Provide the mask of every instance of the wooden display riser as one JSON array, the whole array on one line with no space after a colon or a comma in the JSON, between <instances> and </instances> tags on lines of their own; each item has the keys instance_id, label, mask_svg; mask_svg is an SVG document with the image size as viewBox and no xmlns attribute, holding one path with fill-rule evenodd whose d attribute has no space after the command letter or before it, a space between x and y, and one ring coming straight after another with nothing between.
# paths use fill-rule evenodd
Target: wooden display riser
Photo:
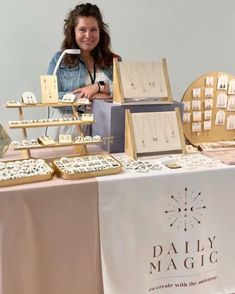
<instances>
[{"instance_id":1,"label":"wooden display riser","mask_svg":"<svg viewBox=\"0 0 235 294\"><path fill-rule=\"evenodd\" d=\"M92 112L96 120L96 124L92 124L92 136L99 135L102 137L114 137L113 144L107 143L101 144L101 147L105 150L111 153L117 153L124 152L125 125L125 110L129 109L130 111L135 113L142 112L154 112L169 111L173 110L177 107L179 107L182 113L183 109L183 103L175 101L171 103L166 102L166 103L143 104L139 104L125 105L127 104L119 105L114 103L98 100L94 100L92 107Z\"/></svg>"}]
</instances>

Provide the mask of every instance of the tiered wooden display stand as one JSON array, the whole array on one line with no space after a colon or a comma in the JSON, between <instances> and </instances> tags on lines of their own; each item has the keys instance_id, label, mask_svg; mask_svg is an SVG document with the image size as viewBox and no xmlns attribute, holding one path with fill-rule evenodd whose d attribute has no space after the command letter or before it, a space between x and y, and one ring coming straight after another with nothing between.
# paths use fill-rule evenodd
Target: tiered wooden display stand
<instances>
[{"instance_id":1,"label":"tiered wooden display stand","mask_svg":"<svg viewBox=\"0 0 235 294\"><path fill-rule=\"evenodd\" d=\"M179 109L172 111L161 111L156 110L156 104L172 104L173 102L167 67L166 60L162 59L158 62L141 63L139 62L119 62L116 58L114 61L113 102L123 105L155 105L153 112L138 111L132 114L127 108L125 116L125 152L132 157L136 159L138 156L142 156L165 153L185 152L184 138L182 129Z\"/></svg>"},{"instance_id":2,"label":"tiered wooden display stand","mask_svg":"<svg viewBox=\"0 0 235 294\"><path fill-rule=\"evenodd\" d=\"M27 140L28 136L27 135L27 128L42 128L59 126L68 125L76 125L78 133L78 135L83 136L83 132L81 126L87 124L91 124L94 122L89 122L78 120L73 120L75 121L70 121L40 122L23 123L19 123L15 125L10 125L10 128L17 128L22 129L23 136L23 140ZM75 146L75 152L79 154L83 155L87 154L87 149L86 144L94 144L94 142L86 142L76 143L77 142L63 143L63 144L56 142L55 144L45 145L41 145L39 144L35 146L29 145L31 146L16 147L13 149L17 150L21 150L23 158L31 158L30 150L36 149L49 148L61 147L66 146ZM76 108L81 105L85 105L82 103L61 103L38 103L30 105L31 104L25 104L21 103L13 105L6 105L7 108L17 108L19 115L19 122L24 120L23 108L42 107L66 107L70 106L72 109L72 117L79 118ZM100 142L95 142L96 144Z\"/></svg>"},{"instance_id":3,"label":"tiered wooden display stand","mask_svg":"<svg viewBox=\"0 0 235 294\"><path fill-rule=\"evenodd\" d=\"M22 102L16 101L8 101L6 108L18 108L19 121L9 121L9 128L22 129L23 136L22 145L15 141L16 146L12 148L21 151L22 158L27 160L10 161L1 164L0 183L0 187L34 182L39 181L48 180L52 178L55 170L59 176L65 179L79 179L104 175L114 174L120 172L122 168L119 162L108 154L98 154L88 155L87 148L87 144L97 144L103 141L100 137L96 138L84 135L82 125L92 124L95 122L92 114L83 114L80 118L77 111L77 107L83 105L88 105L89 103L80 101L72 102L74 98L72 94L62 98L62 102L58 101L57 76L40 76L41 81L42 103L37 103L35 95L31 92L26 92L22 94ZM38 108L41 107L71 107L72 111L71 118L68 119L58 118L53 119L25 120L23 110L26 108ZM66 125L75 125L77 129L78 138L74 142L69 134L61 134L59 142L45 136L40 137L36 140L28 140L27 129L32 128L61 127ZM62 146L74 146L75 153L80 155L64 157L60 159L56 159L52 160L53 170L44 159L33 159L31 155L31 150L34 149L64 147ZM70 100L71 102L65 102L65 98ZM9 173L13 168L14 172ZM104 138L108 140L113 138ZM63 169L59 169L63 166Z\"/></svg>"}]
</instances>

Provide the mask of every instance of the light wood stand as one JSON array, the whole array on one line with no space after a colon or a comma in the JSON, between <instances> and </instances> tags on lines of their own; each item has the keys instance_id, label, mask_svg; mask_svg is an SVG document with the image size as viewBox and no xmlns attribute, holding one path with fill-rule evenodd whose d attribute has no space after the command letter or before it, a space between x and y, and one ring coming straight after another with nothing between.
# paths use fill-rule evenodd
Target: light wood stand
<instances>
[{"instance_id":1,"label":"light wood stand","mask_svg":"<svg viewBox=\"0 0 235 294\"><path fill-rule=\"evenodd\" d=\"M81 126L87 124L91 124L95 122L83 121L79 120L64 122L65 121L47 122L48 121L42 122L37 122L25 123L24 120L23 108L42 107L60 107L71 106L72 112L71 116L75 118L79 118L76 108L81 105L85 105L82 103L74 103L49 103L51 104L43 103L39 103L31 105L27 104L20 103L17 105L6 105L7 108L17 108L19 116L19 123L15 125L10 125L10 128L18 128L22 129L23 140L27 140L28 136L27 135L27 128L41 128L51 126L76 125L78 135L83 137L83 131ZM21 154L23 158L30 158L31 156L30 150L33 149L48 148L52 148L66 146L74 146L75 153L82 155L87 155L87 144L90 144L89 142L76 143L72 142L67 144L61 144L56 141L56 144L50 145L38 145L34 147L32 146L27 146L18 148L14 148L17 150L21 150ZM93 142L90 143L93 144L95 143Z\"/></svg>"},{"instance_id":2,"label":"light wood stand","mask_svg":"<svg viewBox=\"0 0 235 294\"><path fill-rule=\"evenodd\" d=\"M183 129L185 136L192 145L201 146L202 149L206 149L207 143L213 143L221 141L234 141L235 135L235 129L227 129L227 121L229 116L235 116L235 104L233 105L234 109L229 108L229 103L230 99L235 99L235 87L230 87L235 84L235 77L230 74L222 72L210 72L199 77L188 87L183 96L182 101L184 103L183 124ZM216 123L216 118L219 112L223 113L223 120L221 124ZM224 97L224 104L219 101L221 93ZM222 143L217 146L212 145L217 148L224 145ZM210 127L205 127L209 124ZM227 143L225 145L232 145Z\"/></svg>"},{"instance_id":3,"label":"light wood stand","mask_svg":"<svg viewBox=\"0 0 235 294\"><path fill-rule=\"evenodd\" d=\"M117 58L114 58L113 65L113 102L120 104L131 103L161 103L172 102L172 94L169 79L166 61L165 59L162 59L158 62L145 63L143 62L119 62Z\"/></svg>"},{"instance_id":4,"label":"light wood stand","mask_svg":"<svg viewBox=\"0 0 235 294\"><path fill-rule=\"evenodd\" d=\"M177 107L174 111L154 112L136 113L132 113L128 110L126 110L125 133L125 152L136 160L138 156L143 156L160 154L169 153L186 153L185 143L184 138L181 121L179 109Z\"/></svg>"}]
</instances>

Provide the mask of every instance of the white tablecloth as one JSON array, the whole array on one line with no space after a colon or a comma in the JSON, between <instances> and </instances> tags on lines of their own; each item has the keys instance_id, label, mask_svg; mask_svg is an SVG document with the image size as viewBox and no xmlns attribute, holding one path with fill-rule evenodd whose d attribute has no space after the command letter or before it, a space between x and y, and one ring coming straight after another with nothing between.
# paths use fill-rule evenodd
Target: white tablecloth
<instances>
[{"instance_id":1,"label":"white tablecloth","mask_svg":"<svg viewBox=\"0 0 235 294\"><path fill-rule=\"evenodd\" d=\"M187 171L183 169L171 170L165 168L159 171L153 171L146 174L138 174L134 172L128 172L115 176L99 179L99 206L102 264L104 287L104 294L143 294L147 293L160 294L199 294L231 293L235 292L235 270L234 266L235 254L235 239L234 235L235 215L234 211L235 203L235 167L222 167L215 169L208 169L192 171Z\"/></svg>"},{"instance_id":2,"label":"white tablecloth","mask_svg":"<svg viewBox=\"0 0 235 294\"><path fill-rule=\"evenodd\" d=\"M98 192L96 180L68 181L57 179L51 181L5 188L0 188L0 294L81 294L103 294L100 258L98 212Z\"/></svg>"}]
</instances>

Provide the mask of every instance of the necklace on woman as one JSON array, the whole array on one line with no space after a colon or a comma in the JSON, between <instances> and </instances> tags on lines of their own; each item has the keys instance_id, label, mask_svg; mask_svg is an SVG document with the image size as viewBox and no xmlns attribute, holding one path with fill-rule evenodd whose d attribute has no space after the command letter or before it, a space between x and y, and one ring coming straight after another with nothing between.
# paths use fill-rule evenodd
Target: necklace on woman
<instances>
[{"instance_id":1,"label":"necklace on woman","mask_svg":"<svg viewBox=\"0 0 235 294\"><path fill-rule=\"evenodd\" d=\"M93 75L92 77L92 73L88 68L87 66L87 70L91 80L91 83L94 84L96 79L96 67L94 62L93 69Z\"/></svg>"},{"instance_id":2,"label":"necklace on woman","mask_svg":"<svg viewBox=\"0 0 235 294\"><path fill-rule=\"evenodd\" d=\"M96 67L95 62L92 56L87 56L87 58L85 58L81 56L80 55L81 60L85 63L86 67L88 73L92 84L94 84L96 79Z\"/></svg>"}]
</instances>

